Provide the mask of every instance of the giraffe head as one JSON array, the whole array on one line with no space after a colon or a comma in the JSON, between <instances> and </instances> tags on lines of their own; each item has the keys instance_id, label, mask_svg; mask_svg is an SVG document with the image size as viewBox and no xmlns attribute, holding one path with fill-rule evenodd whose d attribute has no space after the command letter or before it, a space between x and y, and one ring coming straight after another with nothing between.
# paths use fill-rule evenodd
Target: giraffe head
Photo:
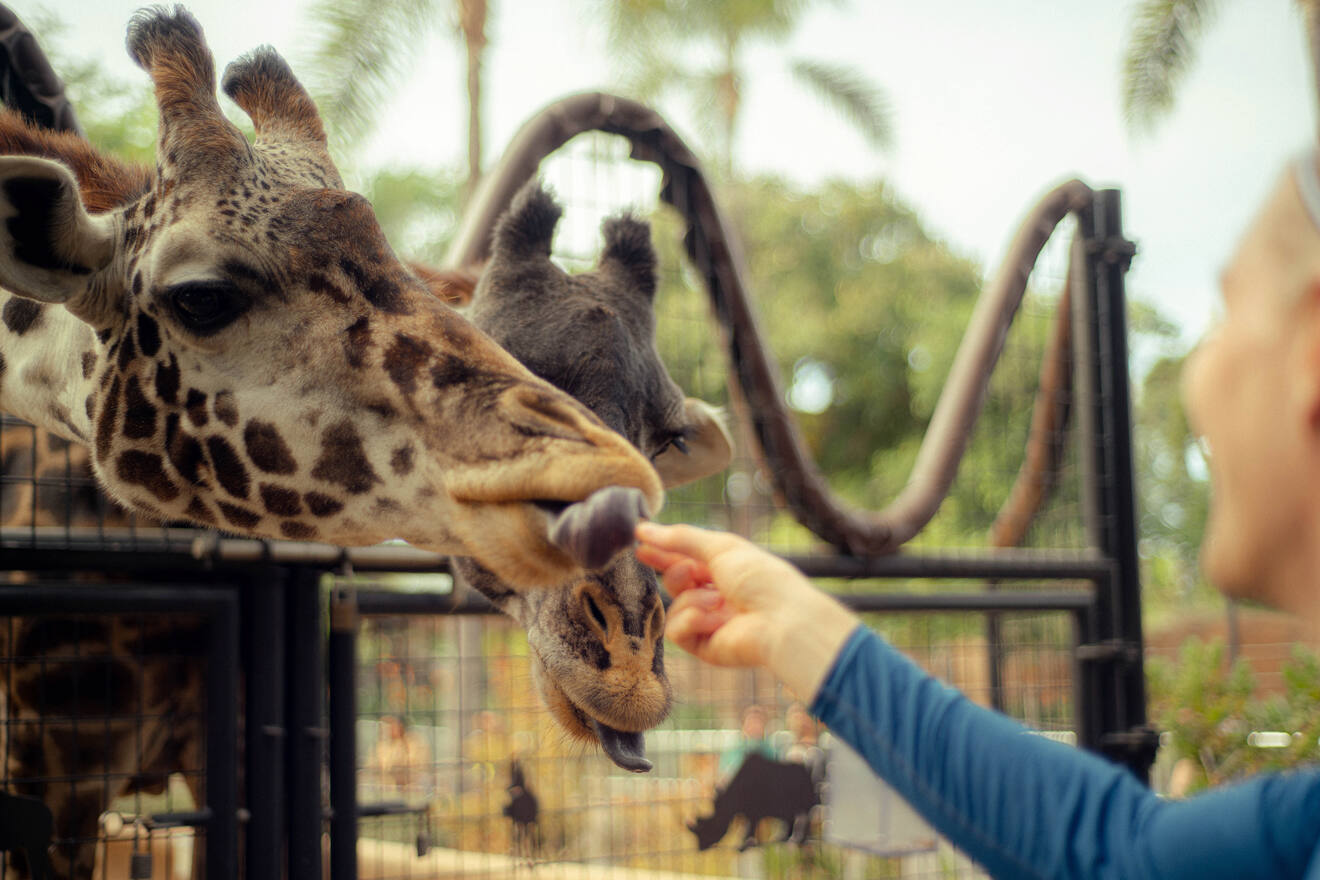
<instances>
[{"instance_id":1,"label":"giraffe head","mask_svg":"<svg viewBox=\"0 0 1320 880\"><path fill-rule=\"evenodd\" d=\"M627 216L608 219L603 226L605 248L595 271L569 276L550 260L551 240L561 209L535 182L521 191L495 230L491 258L476 289L470 315L475 323L538 375L577 398L654 462L668 488L724 470L731 457L731 442L718 414L702 401L686 397L666 371L655 347L656 260L647 224ZM672 695L663 664L664 613L654 572L626 552L604 566L566 580L559 588L520 594L474 560L455 560L455 571L527 628L535 680L543 700L564 729L583 740L598 741L614 761L627 769L648 770L641 733L665 719Z\"/></svg>"},{"instance_id":2,"label":"giraffe head","mask_svg":"<svg viewBox=\"0 0 1320 880\"><path fill-rule=\"evenodd\" d=\"M218 108L213 60L195 19L178 7L141 11L128 26L128 50L154 81L160 119L156 169L134 181L108 181L98 165L25 156L0 157L0 285L19 297L25 319L15 346L36 339L56 303L85 325L75 339L30 352L29 380L71 366L77 390L46 424L92 448L97 476L115 499L158 520L188 520L254 536L360 544L401 537L422 548L473 556L517 588L561 582L581 570L581 562L548 541L553 505L577 502L608 486L636 489L654 511L663 501L662 485L648 461L586 408L531 373L434 295L392 252L365 198L342 189L315 106L283 60L266 47L228 66L223 89L251 117L257 136L251 144Z\"/></svg>"}]
</instances>

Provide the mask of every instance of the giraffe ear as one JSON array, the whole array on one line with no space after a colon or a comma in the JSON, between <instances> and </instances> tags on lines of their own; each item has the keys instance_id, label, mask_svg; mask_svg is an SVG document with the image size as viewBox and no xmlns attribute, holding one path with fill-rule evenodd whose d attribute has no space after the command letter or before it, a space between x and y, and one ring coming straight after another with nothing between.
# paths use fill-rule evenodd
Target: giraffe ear
<instances>
[{"instance_id":1,"label":"giraffe ear","mask_svg":"<svg viewBox=\"0 0 1320 880\"><path fill-rule=\"evenodd\" d=\"M717 473L727 467L732 457L732 442L721 411L696 398L686 398L684 410L685 422L683 441L686 451L676 445L671 446L657 456L653 463L667 490Z\"/></svg>"},{"instance_id":2,"label":"giraffe ear","mask_svg":"<svg viewBox=\"0 0 1320 880\"><path fill-rule=\"evenodd\" d=\"M20 296L44 302L69 304L87 289L94 272L106 266L114 255L112 223L108 216L91 216L84 208L74 176L64 164L33 157L0 157L0 236L0 286Z\"/></svg>"}]
</instances>

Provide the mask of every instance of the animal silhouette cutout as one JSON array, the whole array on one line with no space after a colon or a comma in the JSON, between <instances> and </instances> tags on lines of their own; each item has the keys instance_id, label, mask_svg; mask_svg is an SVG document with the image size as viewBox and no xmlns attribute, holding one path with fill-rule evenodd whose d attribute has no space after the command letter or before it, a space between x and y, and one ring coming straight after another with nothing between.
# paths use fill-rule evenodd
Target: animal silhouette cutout
<instances>
[{"instance_id":1,"label":"animal silhouette cutout","mask_svg":"<svg viewBox=\"0 0 1320 880\"><path fill-rule=\"evenodd\" d=\"M784 825L782 840L801 844L805 842L809 825L810 811L820 804L820 794L807 766L799 763L779 762L752 751L726 785L717 791L711 815L695 819L688 827L696 835L699 850L710 849L725 836L735 819L742 818L745 824L744 836L738 847L740 851L758 845L755 835L758 824L766 818L778 818Z\"/></svg>"}]
</instances>

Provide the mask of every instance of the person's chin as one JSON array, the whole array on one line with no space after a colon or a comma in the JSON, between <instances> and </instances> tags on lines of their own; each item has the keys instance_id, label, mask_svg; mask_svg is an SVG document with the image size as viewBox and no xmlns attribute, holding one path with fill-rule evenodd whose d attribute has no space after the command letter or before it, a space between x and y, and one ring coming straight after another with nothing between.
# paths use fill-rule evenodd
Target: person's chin
<instances>
[{"instance_id":1,"label":"person's chin","mask_svg":"<svg viewBox=\"0 0 1320 880\"><path fill-rule=\"evenodd\" d=\"M1245 575L1239 552L1231 536L1225 536L1213 515L1206 528L1199 555L1201 572L1212 585L1228 598L1248 598L1249 580Z\"/></svg>"}]
</instances>

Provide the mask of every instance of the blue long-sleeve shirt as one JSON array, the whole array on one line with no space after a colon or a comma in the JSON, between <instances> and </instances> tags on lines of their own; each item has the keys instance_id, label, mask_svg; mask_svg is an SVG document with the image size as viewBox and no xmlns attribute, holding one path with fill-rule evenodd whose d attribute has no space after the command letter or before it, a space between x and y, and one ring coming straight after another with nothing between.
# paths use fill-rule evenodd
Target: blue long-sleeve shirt
<instances>
[{"instance_id":1,"label":"blue long-sleeve shirt","mask_svg":"<svg viewBox=\"0 0 1320 880\"><path fill-rule=\"evenodd\" d=\"M812 712L853 748L937 830L999 878L1194 878L1201 880L1258 878L1320 880L1320 767L1264 776L1177 802L1157 797L1128 771L1087 752L1037 736L1012 719L979 706L933 678L862 625L846 642L812 704Z\"/></svg>"}]
</instances>

